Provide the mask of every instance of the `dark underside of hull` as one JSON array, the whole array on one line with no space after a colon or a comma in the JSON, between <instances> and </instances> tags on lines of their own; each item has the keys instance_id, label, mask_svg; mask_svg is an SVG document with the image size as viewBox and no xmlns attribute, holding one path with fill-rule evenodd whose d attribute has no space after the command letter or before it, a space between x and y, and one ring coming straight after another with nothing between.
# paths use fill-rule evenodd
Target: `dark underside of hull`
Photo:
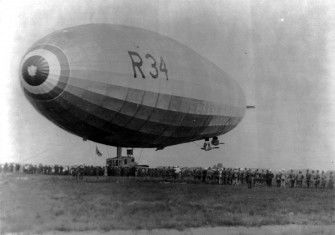
<instances>
[{"instance_id":1,"label":"dark underside of hull","mask_svg":"<svg viewBox=\"0 0 335 235\"><path fill-rule=\"evenodd\" d=\"M102 107L91 103L67 92L63 92L62 95L52 100L47 101L31 102L37 110L54 123L64 129L80 137L104 144L114 146L128 147L151 148L163 147L173 145L184 143L223 134L231 130L237 125L241 118L237 117L223 117L223 125L209 126L212 116L188 114L178 115L174 111L154 109L151 115L169 116L174 115L180 119L175 121L176 125L169 125L151 121L149 117L147 120L141 119L108 109ZM33 99L30 95L25 92L28 99ZM123 106L134 105L129 103ZM191 119L193 124L189 125Z\"/></svg>"}]
</instances>

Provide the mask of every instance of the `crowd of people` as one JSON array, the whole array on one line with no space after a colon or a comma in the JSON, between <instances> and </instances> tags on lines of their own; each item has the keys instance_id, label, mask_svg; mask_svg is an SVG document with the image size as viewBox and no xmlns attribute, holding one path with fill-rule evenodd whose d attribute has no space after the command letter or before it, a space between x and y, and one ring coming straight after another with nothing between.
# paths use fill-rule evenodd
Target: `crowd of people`
<instances>
[{"instance_id":1,"label":"crowd of people","mask_svg":"<svg viewBox=\"0 0 335 235\"><path fill-rule=\"evenodd\" d=\"M0 173L44 174L45 175L71 175L79 179L85 176L97 176L95 177L106 176L133 177L152 178L159 178L163 180L184 181L198 183L216 184L225 185L246 185L250 188L261 185L281 187L300 188L328 188L332 189L334 186L334 175L332 171L327 172L316 170L291 170L287 171L283 170L273 172L268 169L229 168L221 167L204 168L198 167L194 168L186 167L182 168L178 167L162 167L152 168L140 166L124 167L106 166L108 167L83 165L73 166L30 164L6 163L0 165Z\"/></svg>"}]
</instances>

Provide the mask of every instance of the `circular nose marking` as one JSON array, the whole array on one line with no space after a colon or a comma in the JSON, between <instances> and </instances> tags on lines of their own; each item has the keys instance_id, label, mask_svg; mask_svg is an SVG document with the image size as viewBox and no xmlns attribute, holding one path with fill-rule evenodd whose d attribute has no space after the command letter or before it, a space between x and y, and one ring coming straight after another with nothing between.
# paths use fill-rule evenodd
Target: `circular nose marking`
<instances>
[{"instance_id":1,"label":"circular nose marking","mask_svg":"<svg viewBox=\"0 0 335 235\"><path fill-rule=\"evenodd\" d=\"M49 66L48 62L41 56L35 55L27 59L24 63L22 67L22 76L23 78L29 85L34 86L38 86L42 84L47 78L49 74Z\"/></svg>"},{"instance_id":2,"label":"circular nose marking","mask_svg":"<svg viewBox=\"0 0 335 235\"><path fill-rule=\"evenodd\" d=\"M20 70L21 85L24 90L25 94L34 100L51 100L59 96L64 90L68 81L70 73L69 63L66 56L62 50L56 46L45 44L38 44L38 45L31 47L29 51L25 54Z\"/></svg>"}]
</instances>

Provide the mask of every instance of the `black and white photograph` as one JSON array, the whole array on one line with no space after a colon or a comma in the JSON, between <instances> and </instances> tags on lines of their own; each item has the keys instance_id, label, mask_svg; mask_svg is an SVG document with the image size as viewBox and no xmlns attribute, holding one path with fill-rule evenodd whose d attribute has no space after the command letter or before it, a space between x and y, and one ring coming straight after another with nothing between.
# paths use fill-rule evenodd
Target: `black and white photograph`
<instances>
[{"instance_id":1,"label":"black and white photograph","mask_svg":"<svg viewBox=\"0 0 335 235\"><path fill-rule=\"evenodd\" d=\"M242 234L335 234L335 2L330 0L65 0L0 0L0 107L0 234L119 234L123 235Z\"/></svg>"}]
</instances>

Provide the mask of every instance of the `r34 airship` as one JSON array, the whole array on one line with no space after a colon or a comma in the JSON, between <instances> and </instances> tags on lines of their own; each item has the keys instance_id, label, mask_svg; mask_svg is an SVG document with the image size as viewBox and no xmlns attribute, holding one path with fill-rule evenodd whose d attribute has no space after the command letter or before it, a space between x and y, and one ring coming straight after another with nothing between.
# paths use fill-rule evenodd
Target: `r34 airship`
<instances>
[{"instance_id":1,"label":"r34 airship","mask_svg":"<svg viewBox=\"0 0 335 235\"><path fill-rule=\"evenodd\" d=\"M63 129L80 137L111 146L124 147L155 148L160 149L169 146L203 139L213 145L219 145L218 137L236 127L243 117L246 109L245 97L239 85L218 67L189 48L172 39L154 32L138 28L108 24L87 24L57 31L37 41L25 54L20 64L20 81L25 94L32 105L44 116Z\"/></svg>"}]
</instances>

